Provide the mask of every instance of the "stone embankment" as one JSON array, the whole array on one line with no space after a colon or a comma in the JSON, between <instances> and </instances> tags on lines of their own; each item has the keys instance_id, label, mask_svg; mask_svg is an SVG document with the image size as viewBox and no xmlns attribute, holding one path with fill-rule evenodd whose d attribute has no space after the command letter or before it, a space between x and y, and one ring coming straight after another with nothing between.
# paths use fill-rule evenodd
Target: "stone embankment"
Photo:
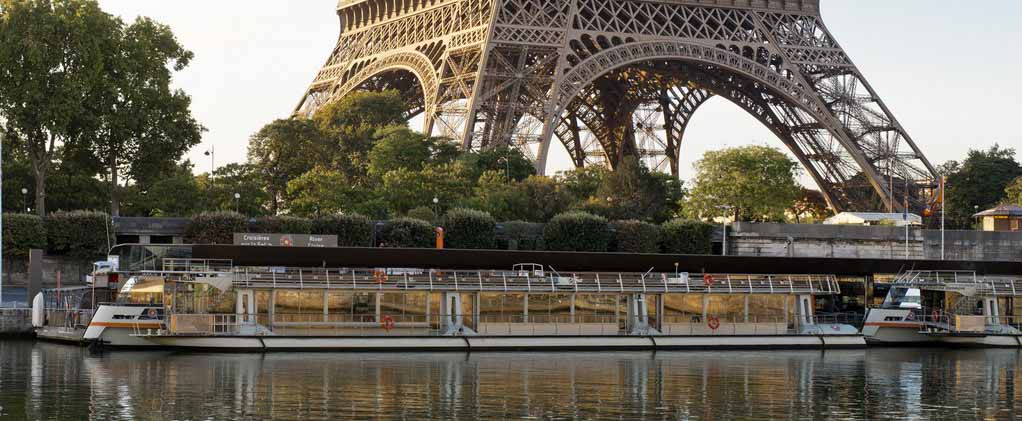
<instances>
[{"instance_id":1,"label":"stone embankment","mask_svg":"<svg viewBox=\"0 0 1022 421\"><path fill-rule=\"evenodd\" d=\"M34 333L31 323L31 309L17 308L19 309L0 309L0 338L32 337Z\"/></svg>"}]
</instances>

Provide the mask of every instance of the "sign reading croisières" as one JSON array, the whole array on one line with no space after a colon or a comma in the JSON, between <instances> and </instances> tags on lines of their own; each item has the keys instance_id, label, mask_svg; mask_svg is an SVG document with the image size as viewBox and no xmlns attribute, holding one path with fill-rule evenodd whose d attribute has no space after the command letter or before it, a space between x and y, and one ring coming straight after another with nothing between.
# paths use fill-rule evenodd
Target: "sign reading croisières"
<instances>
[{"instance_id":1,"label":"sign reading croisi\u00e8res","mask_svg":"<svg viewBox=\"0 0 1022 421\"><path fill-rule=\"evenodd\" d=\"M234 233L234 245L255 246L299 247L337 247L337 235L282 234L244 233Z\"/></svg>"}]
</instances>

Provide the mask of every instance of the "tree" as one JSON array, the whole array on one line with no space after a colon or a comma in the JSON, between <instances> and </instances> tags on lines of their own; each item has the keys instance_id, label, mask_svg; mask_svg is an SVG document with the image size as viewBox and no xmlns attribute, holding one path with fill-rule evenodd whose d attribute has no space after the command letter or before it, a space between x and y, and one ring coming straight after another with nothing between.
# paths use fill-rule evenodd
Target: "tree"
<instances>
[{"instance_id":1,"label":"tree","mask_svg":"<svg viewBox=\"0 0 1022 421\"><path fill-rule=\"evenodd\" d=\"M558 178L565 187L577 200L584 201L596 195L604 177L610 172L606 168L599 166L589 166L559 173Z\"/></svg>"},{"instance_id":2,"label":"tree","mask_svg":"<svg viewBox=\"0 0 1022 421\"><path fill-rule=\"evenodd\" d=\"M407 107L396 90L384 92L355 92L347 95L320 108L313 117L314 126L332 143L332 167L341 171L352 181L361 183L368 173L369 161L368 155L372 148L377 130L390 126L405 126L405 112Z\"/></svg>"},{"instance_id":3,"label":"tree","mask_svg":"<svg viewBox=\"0 0 1022 421\"><path fill-rule=\"evenodd\" d=\"M504 174L494 171L487 171L480 176L472 198L468 199L462 204L466 207L480 209L492 215L496 220L503 221L519 220L526 219L526 210L529 206L529 198L519 182L508 183Z\"/></svg>"},{"instance_id":4,"label":"tree","mask_svg":"<svg viewBox=\"0 0 1022 421\"><path fill-rule=\"evenodd\" d=\"M589 199L586 208L609 219L627 220L631 219L656 222L663 222L675 214L683 194L680 181L668 175L651 171L640 163L635 157L626 157L615 171L604 174L594 195Z\"/></svg>"},{"instance_id":5,"label":"tree","mask_svg":"<svg viewBox=\"0 0 1022 421\"><path fill-rule=\"evenodd\" d=\"M945 200L945 212L946 223L949 228L966 229L972 226L976 206L981 211L996 205L1005 198L1006 189L1011 182L1022 175L1022 166L1015 159L1015 150L1011 148L1002 148L997 144L985 151L970 150L965 160L959 164L946 163L942 168L948 171L946 183Z\"/></svg>"},{"instance_id":6,"label":"tree","mask_svg":"<svg viewBox=\"0 0 1022 421\"><path fill-rule=\"evenodd\" d=\"M1004 201L1005 204L1009 204L1022 206L1022 176L1020 176L1005 188L1006 197Z\"/></svg>"},{"instance_id":7,"label":"tree","mask_svg":"<svg viewBox=\"0 0 1022 421\"><path fill-rule=\"evenodd\" d=\"M481 151L474 151L463 153L459 158L467 172L467 177L474 181L487 172L495 172L500 174L505 182L516 181L521 181L536 173L534 164L519 150L514 148L502 148L500 149L489 149Z\"/></svg>"},{"instance_id":8,"label":"tree","mask_svg":"<svg viewBox=\"0 0 1022 421\"><path fill-rule=\"evenodd\" d=\"M803 187L799 197L794 203L790 210L796 224L801 224L804 218L809 222L817 222L827 217L830 213L829 206L822 192L817 190L809 189Z\"/></svg>"},{"instance_id":9,"label":"tree","mask_svg":"<svg viewBox=\"0 0 1022 421\"><path fill-rule=\"evenodd\" d=\"M450 163L457 152L457 146L448 140L429 137L413 131L405 126L391 126L379 130L375 135L376 139L369 154L369 174L375 178L379 178L388 172L399 169L406 169L416 171L421 170L427 163L444 164Z\"/></svg>"},{"instance_id":10,"label":"tree","mask_svg":"<svg viewBox=\"0 0 1022 421\"><path fill-rule=\"evenodd\" d=\"M287 192L290 210L295 214L313 217L341 213L361 213L373 217L386 216L365 207L375 202L376 195L371 191L350 183L346 175L340 171L318 166L288 183Z\"/></svg>"},{"instance_id":11,"label":"tree","mask_svg":"<svg viewBox=\"0 0 1022 421\"><path fill-rule=\"evenodd\" d=\"M434 197L439 201L437 206L441 209L445 209L462 200L470 192L471 184L467 181L458 176L456 165L427 165L420 171L414 171L406 169L400 169L388 172L383 178L382 195L392 212L399 215L404 214L410 209L420 206L432 206Z\"/></svg>"},{"instance_id":12,"label":"tree","mask_svg":"<svg viewBox=\"0 0 1022 421\"><path fill-rule=\"evenodd\" d=\"M695 165L697 171L693 188L685 210L692 217L706 218L732 216L738 221L776 221L784 219L786 211L791 208L801 191L796 179L799 165L777 149L761 146L747 146L708 152ZM730 210L720 206L731 206Z\"/></svg>"},{"instance_id":13,"label":"tree","mask_svg":"<svg viewBox=\"0 0 1022 421\"><path fill-rule=\"evenodd\" d=\"M110 34L116 30L120 22L102 11L94 0L0 0L0 118L1 130L24 150L31 164L34 181L35 209L40 216L46 215L46 185L58 147L74 147L84 134L84 128L92 120L87 107L93 99L110 62L105 59L116 51L110 48Z\"/></svg>"},{"instance_id":14,"label":"tree","mask_svg":"<svg viewBox=\"0 0 1022 421\"><path fill-rule=\"evenodd\" d=\"M219 167L213 173L213 178L207 173L197 176L196 180L205 198L208 210L232 210L246 216L261 216L267 213L266 206L270 199L269 195L259 179L259 175L254 167L249 164L230 163ZM235 194L241 196L236 199Z\"/></svg>"},{"instance_id":15,"label":"tree","mask_svg":"<svg viewBox=\"0 0 1022 421\"><path fill-rule=\"evenodd\" d=\"M192 172L193 164L189 161L184 161L176 166L173 172L167 173L162 178L144 184L140 183L130 186L126 191L124 207L125 213L132 216L163 217L186 217L203 210L207 204L201 191L200 186Z\"/></svg>"},{"instance_id":16,"label":"tree","mask_svg":"<svg viewBox=\"0 0 1022 421\"><path fill-rule=\"evenodd\" d=\"M269 197L269 214L277 214L283 206L289 182L314 168L318 164L327 162L327 140L311 120L297 118L275 120L263 127L249 139L248 162L262 181Z\"/></svg>"},{"instance_id":17,"label":"tree","mask_svg":"<svg viewBox=\"0 0 1022 421\"><path fill-rule=\"evenodd\" d=\"M101 58L104 68L86 106L90 118L86 126L88 147L97 161L105 163L110 189L110 215L117 216L120 212L120 176L148 185L168 173L174 173L177 162L186 151L200 142L203 129L192 116L190 110L191 98L181 90L171 90L170 85L173 73L185 69L194 55L180 45L169 27L142 16L127 27L117 18L115 27L108 34L99 34L108 43Z\"/></svg>"}]
</instances>

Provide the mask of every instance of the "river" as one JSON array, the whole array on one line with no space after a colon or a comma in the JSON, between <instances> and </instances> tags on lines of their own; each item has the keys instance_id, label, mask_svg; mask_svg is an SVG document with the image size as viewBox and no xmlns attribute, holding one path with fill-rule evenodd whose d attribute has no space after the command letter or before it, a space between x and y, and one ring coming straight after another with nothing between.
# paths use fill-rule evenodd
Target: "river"
<instances>
[{"instance_id":1,"label":"river","mask_svg":"<svg viewBox=\"0 0 1022 421\"><path fill-rule=\"evenodd\" d=\"M1020 350L881 349L833 351L533 353L326 353L212 354L157 351L93 353L73 346L27 341L0 341L0 419L304 419L523 419L845 419L1014 419L1018 414Z\"/></svg>"}]
</instances>

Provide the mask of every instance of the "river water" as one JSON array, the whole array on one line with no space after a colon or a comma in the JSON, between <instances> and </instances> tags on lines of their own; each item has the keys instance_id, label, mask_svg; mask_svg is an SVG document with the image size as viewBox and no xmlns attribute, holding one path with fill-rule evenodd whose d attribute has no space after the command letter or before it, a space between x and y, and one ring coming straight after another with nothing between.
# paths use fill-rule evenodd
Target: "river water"
<instances>
[{"instance_id":1,"label":"river water","mask_svg":"<svg viewBox=\"0 0 1022 421\"><path fill-rule=\"evenodd\" d=\"M213 354L155 351L94 354L78 347L27 341L0 341L0 419L320 419L589 419L1013 419L1022 413L1015 405L1022 392L1019 369L1022 353L1015 350L878 349L841 351L538 353L417 353L413 354L343 353Z\"/></svg>"}]
</instances>

